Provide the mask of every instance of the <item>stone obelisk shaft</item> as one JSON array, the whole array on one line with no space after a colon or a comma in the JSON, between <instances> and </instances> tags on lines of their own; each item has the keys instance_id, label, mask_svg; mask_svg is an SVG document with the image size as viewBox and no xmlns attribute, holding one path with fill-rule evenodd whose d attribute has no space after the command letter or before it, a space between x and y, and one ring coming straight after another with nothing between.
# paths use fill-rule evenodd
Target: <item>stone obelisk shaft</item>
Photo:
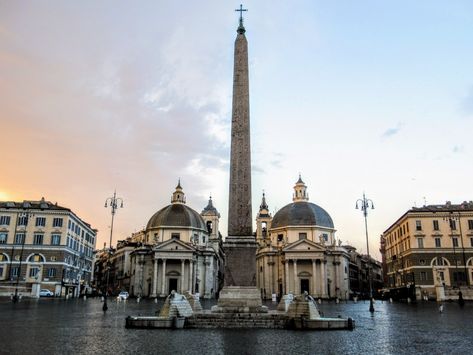
<instances>
[{"instance_id":1,"label":"stone obelisk shaft","mask_svg":"<svg viewBox=\"0 0 473 355\"><path fill-rule=\"evenodd\" d=\"M249 111L249 94L248 59L248 46L243 25L237 31L237 37L235 41L234 64L233 91L232 114L230 179L229 196L228 236L236 237L241 236L252 236L251 176L250 126Z\"/></svg>"},{"instance_id":2,"label":"stone obelisk shaft","mask_svg":"<svg viewBox=\"0 0 473 355\"><path fill-rule=\"evenodd\" d=\"M241 296L241 292L248 294L240 300L245 304L244 298L249 296L248 292L259 297L256 287L256 254L257 244L252 231L251 177L250 131L249 108L248 48L242 17L237 32L237 37L235 41L233 95L231 145L229 200L228 233L224 243L225 259L225 265L224 286L237 287L239 291L231 290L229 295L224 294L231 289L223 288L222 298L230 298L234 300L235 293ZM241 289L241 287L250 287L251 289Z\"/></svg>"}]
</instances>

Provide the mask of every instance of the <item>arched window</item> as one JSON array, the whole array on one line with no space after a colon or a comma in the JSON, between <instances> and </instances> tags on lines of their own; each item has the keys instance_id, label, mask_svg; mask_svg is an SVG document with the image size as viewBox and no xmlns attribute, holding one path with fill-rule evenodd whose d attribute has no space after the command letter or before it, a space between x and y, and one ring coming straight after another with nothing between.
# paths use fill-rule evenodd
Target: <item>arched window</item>
<instances>
[{"instance_id":1,"label":"arched window","mask_svg":"<svg viewBox=\"0 0 473 355\"><path fill-rule=\"evenodd\" d=\"M449 261L445 258L440 256L436 257L434 257L431 262L431 266L448 266L450 265Z\"/></svg>"},{"instance_id":2,"label":"arched window","mask_svg":"<svg viewBox=\"0 0 473 355\"><path fill-rule=\"evenodd\" d=\"M27 258L27 262L34 263L44 263L45 261L45 259L43 255L39 254L35 253L37 254L32 254Z\"/></svg>"}]
</instances>

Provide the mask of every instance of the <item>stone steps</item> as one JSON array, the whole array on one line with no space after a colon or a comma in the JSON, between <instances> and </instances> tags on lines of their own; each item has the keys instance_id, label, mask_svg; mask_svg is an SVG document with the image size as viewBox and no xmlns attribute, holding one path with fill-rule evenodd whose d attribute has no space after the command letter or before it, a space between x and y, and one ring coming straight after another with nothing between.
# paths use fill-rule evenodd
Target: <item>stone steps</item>
<instances>
[{"instance_id":1,"label":"stone steps","mask_svg":"<svg viewBox=\"0 0 473 355\"><path fill-rule=\"evenodd\" d=\"M273 314L262 314L252 313L248 314L228 313L220 313L216 314L196 314L193 316L186 319L185 327L188 328L259 328L282 329L286 328L287 318L285 315Z\"/></svg>"}]
</instances>

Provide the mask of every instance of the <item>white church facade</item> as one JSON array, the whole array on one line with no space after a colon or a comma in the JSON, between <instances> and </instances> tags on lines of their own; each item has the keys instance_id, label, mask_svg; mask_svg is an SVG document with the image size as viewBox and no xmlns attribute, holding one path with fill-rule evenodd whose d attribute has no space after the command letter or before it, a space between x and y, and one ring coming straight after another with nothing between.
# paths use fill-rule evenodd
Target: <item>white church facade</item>
<instances>
[{"instance_id":1,"label":"white church facade","mask_svg":"<svg viewBox=\"0 0 473 355\"><path fill-rule=\"evenodd\" d=\"M336 244L334 224L329 214L321 207L308 201L307 187L300 177L294 187L293 203L287 205L271 216L264 193L256 221L257 228L256 235L259 248L256 255L257 271L257 285L264 299L270 299L274 293L279 296L290 293L300 294L306 291L314 297L319 298L334 298L345 299L349 297L349 255L346 249Z\"/></svg>"},{"instance_id":2,"label":"white church facade","mask_svg":"<svg viewBox=\"0 0 473 355\"><path fill-rule=\"evenodd\" d=\"M223 279L223 264L224 256L222 246L222 238L219 232L219 223L220 215L210 198L208 204L200 214L186 205L186 197L179 182L172 196L171 204L157 211L149 220L145 229L133 235L130 240L139 244L130 255L130 280L129 289L130 295L138 297L165 297L172 291L198 293L204 298L214 298L219 290Z\"/></svg>"}]
</instances>

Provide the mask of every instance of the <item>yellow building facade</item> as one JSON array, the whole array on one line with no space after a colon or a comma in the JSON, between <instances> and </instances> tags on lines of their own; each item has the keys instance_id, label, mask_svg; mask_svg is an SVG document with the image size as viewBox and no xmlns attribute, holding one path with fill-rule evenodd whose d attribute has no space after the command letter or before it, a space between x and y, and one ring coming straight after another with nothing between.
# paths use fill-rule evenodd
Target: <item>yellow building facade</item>
<instances>
[{"instance_id":1,"label":"yellow building facade","mask_svg":"<svg viewBox=\"0 0 473 355\"><path fill-rule=\"evenodd\" d=\"M470 287L473 283L473 201L458 204L447 203L442 205L431 205L420 207L413 207L396 220L381 236L383 259L385 264L387 287L402 297L409 297L437 299L456 298L460 289L468 299L470 292Z\"/></svg>"},{"instance_id":2,"label":"yellow building facade","mask_svg":"<svg viewBox=\"0 0 473 355\"><path fill-rule=\"evenodd\" d=\"M8 202L0 202L0 292L4 294L11 294L13 289L19 290L24 295L39 296L39 289L47 289L51 291L57 296L67 294L76 296L89 290L93 269L92 265L97 231L68 208L49 202L43 198L38 201Z\"/></svg>"}]
</instances>

